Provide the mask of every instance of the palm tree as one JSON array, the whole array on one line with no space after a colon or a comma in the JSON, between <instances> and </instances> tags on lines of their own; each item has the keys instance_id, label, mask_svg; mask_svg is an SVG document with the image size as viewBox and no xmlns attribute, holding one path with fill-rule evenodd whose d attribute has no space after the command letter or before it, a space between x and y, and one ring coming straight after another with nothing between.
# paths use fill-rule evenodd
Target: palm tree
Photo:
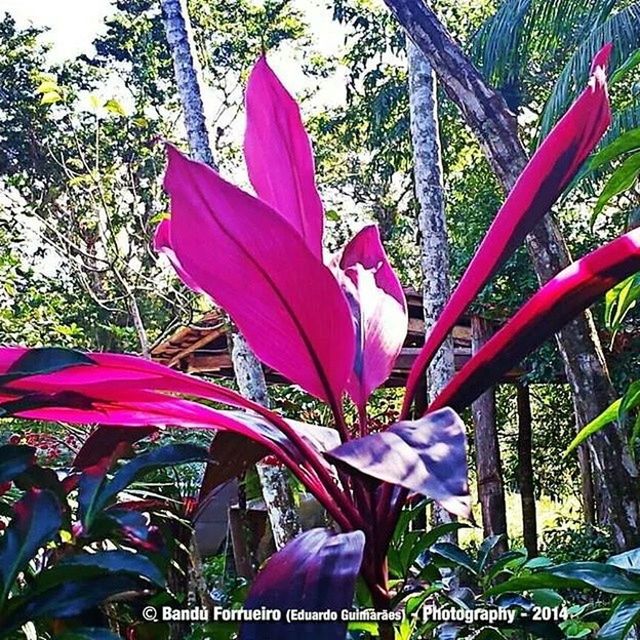
<instances>
[{"instance_id":1,"label":"palm tree","mask_svg":"<svg viewBox=\"0 0 640 640\"><path fill-rule=\"evenodd\" d=\"M571 101L587 76L593 56L605 42L615 43L611 67L617 68L640 48L640 3L626 0L555 0L502 0L497 10L476 33L471 50L472 57L481 68L486 79L500 90L512 110L517 113L523 104L540 108L536 140L540 140L547 134ZM640 106L634 100L631 104L615 105L614 122L603 144L626 130L640 125ZM539 97L546 94L547 98L543 105ZM556 74L559 63L563 64L560 74ZM631 62L639 62L637 54Z\"/></svg>"}]
</instances>

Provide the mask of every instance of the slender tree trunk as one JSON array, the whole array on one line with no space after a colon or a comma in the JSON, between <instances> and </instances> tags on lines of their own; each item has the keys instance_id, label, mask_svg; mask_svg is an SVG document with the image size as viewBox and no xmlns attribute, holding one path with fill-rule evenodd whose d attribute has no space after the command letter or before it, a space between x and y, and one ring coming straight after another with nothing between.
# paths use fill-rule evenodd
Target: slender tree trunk
<instances>
[{"instance_id":1,"label":"slender tree trunk","mask_svg":"<svg viewBox=\"0 0 640 640\"><path fill-rule=\"evenodd\" d=\"M527 155L518 137L516 120L501 96L488 86L478 71L455 43L431 9L422 0L384 0L388 6L429 61L450 98L457 104L467 123L476 134L494 171L506 191L510 190L527 162ZM615 424L588 439L593 463L600 479L596 489L599 519L612 527L617 548L622 549L636 547L640 542L640 525L638 498L638 470L629 453L624 436ZM565 372L575 398L574 404L580 425L584 425L603 411L612 401L614 394L602 350L591 315L586 311L557 334L556 339L564 361ZM552 216L548 214L527 238L527 248L539 280L542 284L571 262L571 256Z\"/></svg>"},{"instance_id":2,"label":"slender tree trunk","mask_svg":"<svg viewBox=\"0 0 640 640\"><path fill-rule=\"evenodd\" d=\"M501 462L496 423L496 411L495 388L491 388L479 397L472 405L472 411L475 433L475 442L478 495L481 506L484 537L503 535L502 539L494 548L494 554L498 555L508 550L506 510ZM475 315L471 320L472 338L472 352L475 353L487 342L491 335L491 330L487 321Z\"/></svg>"},{"instance_id":3,"label":"slender tree trunk","mask_svg":"<svg viewBox=\"0 0 640 640\"><path fill-rule=\"evenodd\" d=\"M434 73L421 51L408 41L407 48L409 79L411 132L413 149L415 191L419 206L418 219L422 245L423 307L426 334L428 333L443 309L450 293L449 272L449 252L444 205L444 195L441 153L437 112L437 97ZM427 397L434 398L453 376L455 372L452 338L449 338L437 354L427 373ZM452 515L434 502L431 519L434 525L452 521ZM456 536L452 534L450 539L454 540Z\"/></svg>"},{"instance_id":4,"label":"slender tree trunk","mask_svg":"<svg viewBox=\"0 0 640 640\"><path fill-rule=\"evenodd\" d=\"M205 118L199 78L199 70L192 41L186 0L161 0L167 40L173 61L176 81L181 101L190 150L194 158L216 169ZM286 474L280 467L268 467L258 463L257 467L276 547L280 548L298 534L301 530ZM268 407L269 401L264 375L261 365L240 334L235 333L233 337L232 358L234 369L240 392L247 397Z\"/></svg>"},{"instance_id":5,"label":"slender tree trunk","mask_svg":"<svg viewBox=\"0 0 640 640\"><path fill-rule=\"evenodd\" d=\"M538 554L537 541L537 531L536 508L532 459L532 420L529 387L525 385L516 384L517 394L518 434L517 448L518 456L518 481L521 500L524 544L530 559Z\"/></svg>"}]
</instances>

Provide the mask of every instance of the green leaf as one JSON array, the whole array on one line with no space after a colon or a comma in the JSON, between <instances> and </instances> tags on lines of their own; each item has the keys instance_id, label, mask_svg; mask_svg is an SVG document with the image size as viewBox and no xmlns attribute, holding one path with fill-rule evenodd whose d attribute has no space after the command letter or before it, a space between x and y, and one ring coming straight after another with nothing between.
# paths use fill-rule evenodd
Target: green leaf
<instances>
[{"instance_id":1,"label":"green leaf","mask_svg":"<svg viewBox=\"0 0 640 640\"><path fill-rule=\"evenodd\" d=\"M612 75L609 81L610 86L618 82L624 78L627 74L640 64L640 49L637 49Z\"/></svg>"},{"instance_id":2,"label":"green leaf","mask_svg":"<svg viewBox=\"0 0 640 640\"><path fill-rule=\"evenodd\" d=\"M125 117L127 114L124 108L120 102L113 97L105 102L104 107L109 113L116 115Z\"/></svg>"},{"instance_id":3,"label":"green leaf","mask_svg":"<svg viewBox=\"0 0 640 640\"><path fill-rule=\"evenodd\" d=\"M597 417L584 427L578 433L564 453L563 457L567 456L580 445L589 437L596 433L610 423L617 419L619 410L623 399L619 399L614 402Z\"/></svg>"},{"instance_id":4,"label":"green leaf","mask_svg":"<svg viewBox=\"0 0 640 640\"><path fill-rule=\"evenodd\" d=\"M502 554L489 568L486 574L489 581L491 581L503 571L510 571L520 567L526 563L527 555L525 550L514 550Z\"/></svg>"},{"instance_id":5,"label":"green leaf","mask_svg":"<svg viewBox=\"0 0 640 640\"><path fill-rule=\"evenodd\" d=\"M606 561L606 564L630 571L636 573L640 573L640 548L630 550L611 557Z\"/></svg>"},{"instance_id":6,"label":"green leaf","mask_svg":"<svg viewBox=\"0 0 640 640\"><path fill-rule=\"evenodd\" d=\"M40 100L40 104L45 105L49 105L54 104L61 101L62 97L59 93L55 91L51 91L43 94Z\"/></svg>"},{"instance_id":7,"label":"green leaf","mask_svg":"<svg viewBox=\"0 0 640 640\"><path fill-rule=\"evenodd\" d=\"M527 575L519 576L496 586L488 591L489 596L506 592L520 592L524 590L538 589L583 588L587 586L595 588L606 593L628 595L635 595L640 594L640 578L626 572L614 566L595 562L575 562L558 565L545 570Z\"/></svg>"},{"instance_id":8,"label":"green leaf","mask_svg":"<svg viewBox=\"0 0 640 640\"><path fill-rule=\"evenodd\" d=\"M452 562L456 565L466 569L475 575L478 573L478 567L475 561L464 551L454 544L446 542L433 544L430 549L431 553L438 555Z\"/></svg>"},{"instance_id":9,"label":"green leaf","mask_svg":"<svg viewBox=\"0 0 640 640\"><path fill-rule=\"evenodd\" d=\"M15 504L14 509L15 515L0 539L0 582L2 589L0 600L0 609L9 594L17 576L26 566L40 548L55 537L62 524L62 512L61 507L54 494L49 491L33 489L25 494L23 498Z\"/></svg>"},{"instance_id":10,"label":"green leaf","mask_svg":"<svg viewBox=\"0 0 640 640\"><path fill-rule=\"evenodd\" d=\"M609 330L613 332L612 341L627 315L635 306L640 296L640 274L635 274L618 284L605 295L605 325Z\"/></svg>"},{"instance_id":11,"label":"green leaf","mask_svg":"<svg viewBox=\"0 0 640 640\"><path fill-rule=\"evenodd\" d=\"M45 79L36 89L36 93L40 94L55 93L59 93L60 87L55 79Z\"/></svg>"},{"instance_id":12,"label":"green leaf","mask_svg":"<svg viewBox=\"0 0 640 640\"><path fill-rule=\"evenodd\" d=\"M598 168L623 154L633 151L640 148L640 128L636 128L624 132L609 144L597 152L590 161L588 167L589 172Z\"/></svg>"},{"instance_id":13,"label":"green leaf","mask_svg":"<svg viewBox=\"0 0 640 640\"><path fill-rule=\"evenodd\" d=\"M531 559L524 564L523 567L529 569L536 569L550 566L553 564L551 560L544 556L540 556Z\"/></svg>"},{"instance_id":14,"label":"green leaf","mask_svg":"<svg viewBox=\"0 0 640 640\"><path fill-rule=\"evenodd\" d=\"M482 572L490 558L491 552L499 542L503 539L503 535L494 535L485 539L480 546L478 556L478 571Z\"/></svg>"},{"instance_id":15,"label":"green leaf","mask_svg":"<svg viewBox=\"0 0 640 640\"><path fill-rule=\"evenodd\" d=\"M640 153L636 153L625 160L614 172L610 177L599 197L594 210L591 220L592 224L607 203L614 197L630 188L634 183L640 173Z\"/></svg>"},{"instance_id":16,"label":"green leaf","mask_svg":"<svg viewBox=\"0 0 640 640\"><path fill-rule=\"evenodd\" d=\"M540 607L552 607L550 608L561 606L565 601L563 597L556 591L552 589L533 589L530 593L531 600Z\"/></svg>"},{"instance_id":17,"label":"green leaf","mask_svg":"<svg viewBox=\"0 0 640 640\"><path fill-rule=\"evenodd\" d=\"M334 209L330 209L325 211L325 216L327 220L334 221L339 221L341 218L340 214L335 210Z\"/></svg>"},{"instance_id":18,"label":"green leaf","mask_svg":"<svg viewBox=\"0 0 640 640\"><path fill-rule=\"evenodd\" d=\"M640 614L640 602L632 602L622 601L614 610L612 615L599 632L597 636L598 640L623 640L627 635Z\"/></svg>"},{"instance_id":19,"label":"green leaf","mask_svg":"<svg viewBox=\"0 0 640 640\"><path fill-rule=\"evenodd\" d=\"M640 594L640 577L635 577L615 566L594 562L574 562L556 566L545 571L549 575L570 580L576 580L607 593L618 594Z\"/></svg>"}]
</instances>

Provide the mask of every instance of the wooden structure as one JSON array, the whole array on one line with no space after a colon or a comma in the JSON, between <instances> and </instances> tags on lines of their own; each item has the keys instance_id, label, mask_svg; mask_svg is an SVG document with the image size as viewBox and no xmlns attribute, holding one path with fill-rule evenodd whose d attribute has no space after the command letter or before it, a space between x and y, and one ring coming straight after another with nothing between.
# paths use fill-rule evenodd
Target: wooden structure
<instances>
[{"instance_id":1,"label":"wooden structure","mask_svg":"<svg viewBox=\"0 0 640 640\"><path fill-rule=\"evenodd\" d=\"M233 369L227 341L228 326L224 314L217 309L205 314L197 324L182 327L166 340L152 348L152 359L191 374L233 378ZM409 315L409 325L406 339L391 376L385 386L394 387L404 386L410 369L424 342L424 324L421 294L408 287L405 291ZM461 323L453 329L454 350L456 370L460 369L471 357L471 330L469 317L464 317ZM266 368L265 372L268 383L286 382L277 372ZM507 374L506 381L516 381L524 372L517 368Z\"/></svg>"}]
</instances>

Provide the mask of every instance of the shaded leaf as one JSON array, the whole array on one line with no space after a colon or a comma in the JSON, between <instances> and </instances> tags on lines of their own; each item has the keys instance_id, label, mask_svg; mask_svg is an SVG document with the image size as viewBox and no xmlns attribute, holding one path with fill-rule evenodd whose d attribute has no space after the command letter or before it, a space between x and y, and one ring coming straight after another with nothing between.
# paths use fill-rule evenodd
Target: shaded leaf
<instances>
[{"instance_id":1,"label":"shaded leaf","mask_svg":"<svg viewBox=\"0 0 640 640\"><path fill-rule=\"evenodd\" d=\"M640 602L631 602L623 601L616 606L611 616L598 632L597 638L600 640L624 640L627 636L633 625L640 615Z\"/></svg>"},{"instance_id":2,"label":"shaded leaf","mask_svg":"<svg viewBox=\"0 0 640 640\"><path fill-rule=\"evenodd\" d=\"M35 463L35 448L24 445L5 445L0 448L0 483L4 483L12 481L18 476L30 468Z\"/></svg>"},{"instance_id":3,"label":"shaded leaf","mask_svg":"<svg viewBox=\"0 0 640 640\"><path fill-rule=\"evenodd\" d=\"M351 472L368 476L403 487L432 498L452 513L467 517L470 512L470 500L467 481L466 440L464 426L457 414L449 408L427 414L417 421L403 421L395 424L387 430L347 442L325 454L331 461L348 466Z\"/></svg>"},{"instance_id":4,"label":"shaded leaf","mask_svg":"<svg viewBox=\"0 0 640 640\"><path fill-rule=\"evenodd\" d=\"M14 516L0 539L0 578L2 586L2 592L0 602L0 607L11 590L18 574L25 569L26 565L35 555L38 549L54 538L62 525L62 509L54 494L46 490L32 489L23 496L14 506Z\"/></svg>"},{"instance_id":5,"label":"shaded leaf","mask_svg":"<svg viewBox=\"0 0 640 640\"><path fill-rule=\"evenodd\" d=\"M264 607L284 611L288 609L303 609L307 611L339 611L352 608L356 579L361 566L365 537L361 531L337 534L326 529L312 529L298 536L269 559L252 584L244 608L249 609ZM301 638L312 638L316 640L345 640L347 624L342 622L295 622L287 624L284 613L280 622L268 622L244 623L241 627L240 640L297 640Z\"/></svg>"}]
</instances>

